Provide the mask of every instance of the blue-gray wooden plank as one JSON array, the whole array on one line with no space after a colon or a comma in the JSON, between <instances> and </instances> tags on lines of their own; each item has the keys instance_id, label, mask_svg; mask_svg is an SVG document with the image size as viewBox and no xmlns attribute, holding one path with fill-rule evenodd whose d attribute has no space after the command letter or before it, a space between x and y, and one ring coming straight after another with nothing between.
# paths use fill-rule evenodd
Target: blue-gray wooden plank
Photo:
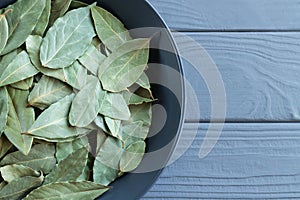
<instances>
[{"instance_id":1,"label":"blue-gray wooden plank","mask_svg":"<svg viewBox=\"0 0 300 200\"><path fill-rule=\"evenodd\" d=\"M299 79L300 75L300 32L252 33L217 33L186 33L186 35L192 38L208 52L221 74L225 86L227 98L227 108L226 121L233 121L248 122L251 121L272 121L276 122L295 121L300 121L300 83ZM191 91L188 91L188 104L186 120L194 122L199 120L208 121L211 119L211 94L218 99L219 93L216 91L208 92L205 82L197 71L198 67L193 68L188 62L184 62L183 67L186 75L186 79L190 82L197 97L197 98L190 98ZM197 46L192 43L184 44L186 41L185 37L178 33L173 33L179 46L187 46L186 50L181 48L181 51L186 51L192 54ZM197 102L200 106L200 118L198 114L199 110L194 107ZM192 56L196 59L203 59L199 54ZM211 66L199 66L204 68L212 69ZM217 115L213 120L220 120Z\"/></svg>"},{"instance_id":2,"label":"blue-gray wooden plank","mask_svg":"<svg viewBox=\"0 0 300 200\"><path fill-rule=\"evenodd\" d=\"M191 30L196 31L217 30L221 31L226 30L243 30L247 31L252 30L300 30L300 26L299 22L300 16L300 4L299 0L228 0L224 1L220 0L148 0L158 11L162 16L170 27L175 30Z\"/></svg>"},{"instance_id":3,"label":"blue-gray wooden plank","mask_svg":"<svg viewBox=\"0 0 300 200\"><path fill-rule=\"evenodd\" d=\"M198 157L200 147L209 124L186 123L184 127L183 135L182 139L177 148L183 150L192 139L196 131L197 134L192 144L182 157L174 163L166 168L152 189L144 196L143 200L190 199L278 199L293 198L300 199L300 123L269 123L265 124L261 123L245 124L226 124L218 143L212 151L206 158L202 159Z\"/></svg>"}]
</instances>

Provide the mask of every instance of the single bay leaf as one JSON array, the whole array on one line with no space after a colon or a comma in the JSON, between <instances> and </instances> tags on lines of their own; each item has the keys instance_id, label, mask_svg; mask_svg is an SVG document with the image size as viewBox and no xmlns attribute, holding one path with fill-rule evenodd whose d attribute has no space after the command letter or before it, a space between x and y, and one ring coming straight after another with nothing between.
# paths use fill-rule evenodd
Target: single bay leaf
<instances>
[{"instance_id":1,"label":"single bay leaf","mask_svg":"<svg viewBox=\"0 0 300 200\"><path fill-rule=\"evenodd\" d=\"M0 54L1 52L5 47L7 43L9 35L9 30L8 25L5 14L1 14L0 17Z\"/></svg>"},{"instance_id":2,"label":"single bay leaf","mask_svg":"<svg viewBox=\"0 0 300 200\"><path fill-rule=\"evenodd\" d=\"M89 5L85 3L80 1L72 0L70 5L69 10L77 9L78 8L87 6Z\"/></svg>"},{"instance_id":3,"label":"single bay leaf","mask_svg":"<svg viewBox=\"0 0 300 200\"><path fill-rule=\"evenodd\" d=\"M87 163L88 155L88 151L85 146L82 148L77 150L64 159L59 162L57 166L46 178L44 182L44 185L51 183L57 182L76 181L76 180L83 172Z\"/></svg>"},{"instance_id":4,"label":"single bay leaf","mask_svg":"<svg viewBox=\"0 0 300 200\"><path fill-rule=\"evenodd\" d=\"M18 54L18 50L15 50L1 57L0 58L0 67L1 71L0 72L4 71L3 70L3 69L7 68L8 65L15 59Z\"/></svg>"},{"instance_id":5,"label":"single bay leaf","mask_svg":"<svg viewBox=\"0 0 300 200\"><path fill-rule=\"evenodd\" d=\"M106 57L105 55L104 55L99 51L97 49L94 45L90 45L88 49L87 50L84 55L79 58L79 62L89 70L93 75L97 75L99 66L100 66Z\"/></svg>"},{"instance_id":6,"label":"single bay leaf","mask_svg":"<svg viewBox=\"0 0 300 200\"><path fill-rule=\"evenodd\" d=\"M28 100L28 104L32 106L36 107L42 110L57 102L67 96L73 93L72 89L65 84L60 81L50 77L48 77L44 75L44 77L43 75L37 84L35 84L35 85L29 96Z\"/></svg>"},{"instance_id":7,"label":"single bay leaf","mask_svg":"<svg viewBox=\"0 0 300 200\"><path fill-rule=\"evenodd\" d=\"M59 17L61 17L66 13L69 8L70 4L71 4L72 0L52 0L51 9L51 13L49 23L50 27Z\"/></svg>"},{"instance_id":8,"label":"single bay leaf","mask_svg":"<svg viewBox=\"0 0 300 200\"><path fill-rule=\"evenodd\" d=\"M93 20L94 20L96 31L98 36L103 43L112 51L114 51L120 46L131 39L131 38L128 31L120 21L110 13L102 8L100 7L95 6L91 8Z\"/></svg>"},{"instance_id":9,"label":"single bay leaf","mask_svg":"<svg viewBox=\"0 0 300 200\"><path fill-rule=\"evenodd\" d=\"M23 132L22 128L26 128L26 127L30 122L34 120L34 113L32 109L29 109L25 107L23 103L27 98L26 94L28 94L27 91L23 91L19 90L16 95L14 89L10 89L12 92L12 96L9 95L8 99L9 105L9 109L7 122L6 127L4 132L9 141L20 151L25 155L27 155L28 154L30 150L32 145L33 139L32 137L22 135L21 133Z\"/></svg>"},{"instance_id":10,"label":"single bay leaf","mask_svg":"<svg viewBox=\"0 0 300 200\"><path fill-rule=\"evenodd\" d=\"M151 87L149 79L145 72L143 72L139 79L138 79L136 83L140 86L145 89L150 90Z\"/></svg>"},{"instance_id":11,"label":"single bay leaf","mask_svg":"<svg viewBox=\"0 0 300 200\"><path fill-rule=\"evenodd\" d=\"M0 159L9 151L12 146L12 145L7 138L3 135L2 135L0 139Z\"/></svg>"},{"instance_id":12,"label":"single bay leaf","mask_svg":"<svg viewBox=\"0 0 300 200\"><path fill-rule=\"evenodd\" d=\"M128 91L123 91L122 94L128 106L129 105L137 105L145 103L150 103L154 101L154 100L142 97L139 96L135 94Z\"/></svg>"},{"instance_id":13,"label":"single bay leaf","mask_svg":"<svg viewBox=\"0 0 300 200\"><path fill-rule=\"evenodd\" d=\"M128 146L122 155L120 162L120 170L123 172L128 172L132 171L137 168L140 163L141 162L145 152L146 144L144 141L138 141Z\"/></svg>"},{"instance_id":14,"label":"single bay leaf","mask_svg":"<svg viewBox=\"0 0 300 200\"><path fill-rule=\"evenodd\" d=\"M87 73L87 69L82 66L78 61L75 61L72 65L63 69L67 85L68 84L74 88L79 90L83 88L84 85L86 85Z\"/></svg>"},{"instance_id":15,"label":"single bay leaf","mask_svg":"<svg viewBox=\"0 0 300 200\"><path fill-rule=\"evenodd\" d=\"M28 194L24 200L37 200L35 199L44 200L49 200L49 199L53 200L70 199L74 200L91 199L95 199L107 191L109 188L92 182L86 181L83 181L79 182L71 182L57 183L53 183L46 185L45 185L34 190L29 194Z\"/></svg>"},{"instance_id":16,"label":"single bay leaf","mask_svg":"<svg viewBox=\"0 0 300 200\"><path fill-rule=\"evenodd\" d=\"M15 83L33 76L37 74L38 72L35 67L31 64L28 54L24 51L22 51L22 52L18 54L14 60L8 65L0 71L0 86L4 86L10 84Z\"/></svg>"},{"instance_id":17,"label":"single bay leaf","mask_svg":"<svg viewBox=\"0 0 300 200\"><path fill-rule=\"evenodd\" d=\"M118 93L107 93L105 96L103 101L101 105L99 113L103 115L114 119L127 120L130 118L130 112L125 100L124 99L122 95Z\"/></svg>"},{"instance_id":18,"label":"single bay leaf","mask_svg":"<svg viewBox=\"0 0 300 200\"><path fill-rule=\"evenodd\" d=\"M29 78L28 78L24 80L11 84L10 86L17 89L24 90L28 90L32 87L33 83L33 79L35 78L31 77Z\"/></svg>"},{"instance_id":19,"label":"single bay leaf","mask_svg":"<svg viewBox=\"0 0 300 200\"><path fill-rule=\"evenodd\" d=\"M30 35L26 40L26 49L33 64L38 70L40 72L47 76L55 78L64 82L65 82L65 78L63 69L51 69L43 67L40 61L39 54L40 56L40 48L42 41L42 37L35 35Z\"/></svg>"},{"instance_id":20,"label":"single bay leaf","mask_svg":"<svg viewBox=\"0 0 300 200\"><path fill-rule=\"evenodd\" d=\"M0 87L0 132L1 134L4 130L6 126L8 116L9 108L9 99L7 89L4 87Z\"/></svg>"},{"instance_id":21,"label":"single bay leaf","mask_svg":"<svg viewBox=\"0 0 300 200\"><path fill-rule=\"evenodd\" d=\"M93 122L98 114L101 105L104 100L104 96L107 94L102 89L99 81L97 77L92 76L88 76L87 80L87 84L80 91L75 97L73 101L69 115L69 121L71 125L79 127L84 127L88 125Z\"/></svg>"},{"instance_id":22,"label":"single bay leaf","mask_svg":"<svg viewBox=\"0 0 300 200\"><path fill-rule=\"evenodd\" d=\"M99 151L97 155L96 156L93 169L93 179L95 183L103 184L104 185L108 185L118 177L119 168L119 164L123 151L121 142L116 139L109 136L108 136L105 141L103 145L101 146Z\"/></svg>"},{"instance_id":23,"label":"single bay leaf","mask_svg":"<svg viewBox=\"0 0 300 200\"><path fill-rule=\"evenodd\" d=\"M85 7L70 11L64 16L58 19L54 24L49 30L43 40L40 50L40 57L42 66L53 69L58 69L63 68L69 66L78 58L83 55L95 35L94 29L90 15L90 7Z\"/></svg>"},{"instance_id":24,"label":"single bay leaf","mask_svg":"<svg viewBox=\"0 0 300 200\"><path fill-rule=\"evenodd\" d=\"M58 162L66 158L71 154L77 150L82 148L84 147L89 150L90 150L90 148L88 138L87 136L83 136L83 137L76 139L70 142L58 143L56 145L56 158Z\"/></svg>"},{"instance_id":25,"label":"single bay leaf","mask_svg":"<svg viewBox=\"0 0 300 200\"><path fill-rule=\"evenodd\" d=\"M9 183L16 179L27 176L38 177L42 174L41 173L32 169L32 168L26 166L14 164L12 165L7 165L3 167L0 168L0 171L2 176L5 181Z\"/></svg>"},{"instance_id":26,"label":"single bay leaf","mask_svg":"<svg viewBox=\"0 0 300 200\"><path fill-rule=\"evenodd\" d=\"M149 55L149 45L150 39L134 39L123 44L115 51L110 54L99 67L98 76L100 79L104 89L113 92L119 92L123 90L135 83L141 76L147 66Z\"/></svg>"},{"instance_id":27,"label":"single bay leaf","mask_svg":"<svg viewBox=\"0 0 300 200\"><path fill-rule=\"evenodd\" d=\"M0 189L0 200L15 200L20 199L26 195L29 191L39 186L40 186L43 181L44 178L42 174L38 177L28 176L15 179L6 185L5 186L1 191Z\"/></svg>"},{"instance_id":28,"label":"single bay leaf","mask_svg":"<svg viewBox=\"0 0 300 200\"><path fill-rule=\"evenodd\" d=\"M2 161L0 162L0 166L2 166L14 164L23 165L31 168L37 171L42 171L46 174L50 172L55 166L56 162L56 160L54 156L55 152L55 148L53 144L36 144L38 145L34 145L28 155L29 156L25 156L19 151L11 153L4 157Z\"/></svg>"},{"instance_id":29,"label":"single bay leaf","mask_svg":"<svg viewBox=\"0 0 300 200\"><path fill-rule=\"evenodd\" d=\"M118 137L121 127L121 120L118 120L107 117L103 118L105 119L106 124L108 127L112 136L117 137Z\"/></svg>"},{"instance_id":30,"label":"single bay leaf","mask_svg":"<svg viewBox=\"0 0 300 200\"><path fill-rule=\"evenodd\" d=\"M35 27L32 33L34 35L38 35L43 36L45 31L46 31L46 29L48 25L50 15L51 5L51 0L46 0L45 5L45 7Z\"/></svg>"},{"instance_id":31,"label":"single bay leaf","mask_svg":"<svg viewBox=\"0 0 300 200\"><path fill-rule=\"evenodd\" d=\"M19 47L24 43L26 39L32 32L37 23L40 16L45 8L46 0L19 0L13 4L9 6L5 9L7 22L8 22L9 32L9 38L5 48L1 53L1 55L7 54L9 52Z\"/></svg>"},{"instance_id":32,"label":"single bay leaf","mask_svg":"<svg viewBox=\"0 0 300 200\"><path fill-rule=\"evenodd\" d=\"M86 132L80 130L80 129L70 126L68 122L68 116L70 108L74 95L72 94L68 96L53 104L42 113L37 119L32 126L26 133L30 135L39 139L45 138L46 139L62 139L79 136L80 135L86 134Z\"/></svg>"}]
</instances>

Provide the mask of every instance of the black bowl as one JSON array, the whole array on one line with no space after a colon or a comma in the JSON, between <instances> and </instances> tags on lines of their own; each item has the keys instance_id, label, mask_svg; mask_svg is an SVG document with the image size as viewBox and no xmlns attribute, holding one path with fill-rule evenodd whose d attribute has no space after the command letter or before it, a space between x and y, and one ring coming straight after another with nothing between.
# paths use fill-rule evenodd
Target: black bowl
<instances>
[{"instance_id":1,"label":"black bowl","mask_svg":"<svg viewBox=\"0 0 300 200\"><path fill-rule=\"evenodd\" d=\"M113 200L124 199L129 200L138 199L143 196L156 180L169 159L174 149L182 127L184 114L184 88L183 73L181 63L177 53L176 46L168 28L159 15L151 5L143 0L100 0L99 5L111 12L121 20L128 29L134 29L132 33L134 37L153 37L152 47L156 47L150 50L150 63L157 63L154 65L150 65L148 72L152 84L153 96L159 100L155 103L164 107L167 115L164 125L160 131L153 136L153 132L157 130L156 124L161 118L162 112L154 110L153 115L154 122L149 134L151 137L147 138L147 154L144 158L139 168L135 172L126 174L111 184L112 188L105 194L98 199L104 200ZM4 7L16 1L14 0L0 0L0 8ZM90 4L94 2L93 0L81 0ZM135 30L138 28L146 28L142 29Z\"/></svg>"}]
</instances>

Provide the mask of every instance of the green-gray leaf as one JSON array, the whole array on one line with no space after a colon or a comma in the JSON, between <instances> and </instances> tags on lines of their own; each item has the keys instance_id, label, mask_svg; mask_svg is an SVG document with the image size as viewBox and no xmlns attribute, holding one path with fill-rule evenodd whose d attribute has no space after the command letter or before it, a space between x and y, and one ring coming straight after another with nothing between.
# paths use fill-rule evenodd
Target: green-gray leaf
<instances>
[{"instance_id":1,"label":"green-gray leaf","mask_svg":"<svg viewBox=\"0 0 300 200\"><path fill-rule=\"evenodd\" d=\"M17 56L10 64L3 68L3 72L1 69L0 74L0 86L2 86L10 84L15 83L33 76L37 74L38 72L36 68L31 64L28 54L24 51L20 52Z\"/></svg>"},{"instance_id":2,"label":"green-gray leaf","mask_svg":"<svg viewBox=\"0 0 300 200\"><path fill-rule=\"evenodd\" d=\"M48 25L50 14L51 4L51 0L46 0L45 7L35 27L32 33L34 35L38 35L43 36L45 32Z\"/></svg>"},{"instance_id":3,"label":"green-gray leaf","mask_svg":"<svg viewBox=\"0 0 300 200\"><path fill-rule=\"evenodd\" d=\"M0 184L0 189L1 191L4 187L5 186L8 184L4 181L3 180Z\"/></svg>"},{"instance_id":4,"label":"green-gray leaf","mask_svg":"<svg viewBox=\"0 0 300 200\"><path fill-rule=\"evenodd\" d=\"M33 79L35 78L31 77L29 78L28 78L24 80L11 84L10 86L17 89L24 90L28 90L32 87L33 83Z\"/></svg>"},{"instance_id":5,"label":"green-gray leaf","mask_svg":"<svg viewBox=\"0 0 300 200\"><path fill-rule=\"evenodd\" d=\"M79 90L83 88L83 87L86 83L87 75L87 69L82 66L78 61L75 61L72 65L63 69L67 85L68 84L74 88Z\"/></svg>"},{"instance_id":6,"label":"green-gray leaf","mask_svg":"<svg viewBox=\"0 0 300 200\"><path fill-rule=\"evenodd\" d=\"M118 49L108 56L99 68L98 75L102 83L104 89L113 92L119 92L123 90L135 83L141 76L147 66L149 55L149 45L150 39L136 39L127 42L120 46Z\"/></svg>"},{"instance_id":7,"label":"green-gray leaf","mask_svg":"<svg viewBox=\"0 0 300 200\"><path fill-rule=\"evenodd\" d=\"M58 18L63 16L67 11L68 10L71 3L71 0L52 0L51 11L50 19L49 21L49 25L53 25L53 24Z\"/></svg>"},{"instance_id":8,"label":"green-gray leaf","mask_svg":"<svg viewBox=\"0 0 300 200\"><path fill-rule=\"evenodd\" d=\"M95 35L93 25L90 16L90 7L84 7L69 12L64 16L58 19L54 24L49 30L43 40L40 51L40 57L42 65L49 68L56 69L62 68L66 67L70 65L85 52L92 40Z\"/></svg>"},{"instance_id":9,"label":"green-gray leaf","mask_svg":"<svg viewBox=\"0 0 300 200\"><path fill-rule=\"evenodd\" d=\"M124 152L121 158L120 163L120 170L123 172L129 172L137 168L140 163L141 162L144 155L146 144L144 141L138 141L128 146Z\"/></svg>"},{"instance_id":10,"label":"green-gray leaf","mask_svg":"<svg viewBox=\"0 0 300 200\"><path fill-rule=\"evenodd\" d=\"M88 138L89 137L85 136L74 140L70 142L58 143L56 145L56 158L58 162L64 159L77 150L84 147L87 149L90 149L89 144Z\"/></svg>"},{"instance_id":11,"label":"green-gray leaf","mask_svg":"<svg viewBox=\"0 0 300 200\"><path fill-rule=\"evenodd\" d=\"M3 55L17 48L23 44L28 36L31 34L38 21L38 20L42 13L45 7L46 0L18 0L17 2L9 6L5 9L6 13L6 18L8 23L9 31L9 38L5 48L0 55Z\"/></svg>"},{"instance_id":12,"label":"green-gray leaf","mask_svg":"<svg viewBox=\"0 0 300 200\"><path fill-rule=\"evenodd\" d=\"M122 93L125 100L128 105L137 105L145 103L150 103L154 101L154 100L142 97L128 91L123 91Z\"/></svg>"},{"instance_id":13,"label":"green-gray leaf","mask_svg":"<svg viewBox=\"0 0 300 200\"><path fill-rule=\"evenodd\" d=\"M95 120L95 119L98 114L103 98L106 94L101 88L100 82L99 82L98 78L97 78L93 76L88 76L87 83L80 91L75 97L73 101L69 115L69 121L71 125L79 127L84 127L88 125Z\"/></svg>"},{"instance_id":14,"label":"green-gray leaf","mask_svg":"<svg viewBox=\"0 0 300 200\"><path fill-rule=\"evenodd\" d=\"M29 167L21 165L13 164L11 165L7 165L3 167L0 168L0 170L2 177L5 181L9 183L18 178L24 177L27 176L38 177L42 174L40 172L36 171Z\"/></svg>"},{"instance_id":15,"label":"green-gray leaf","mask_svg":"<svg viewBox=\"0 0 300 200\"><path fill-rule=\"evenodd\" d=\"M127 120L130 118L130 112L125 100L124 99L122 95L118 93L107 93L101 105L99 113L103 115L114 119Z\"/></svg>"},{"instance_id":16,"label":"green-gray leaf","mask_svg":"<svg viewBox=\"0 0 300 200\"><path fill-rule=\"evenodd\" d=\"M94 45L90 45L88 49L87 50L84 55L79 58L80 63L88 69L92 74L97 75L99 66L100 66L106 57L106 56L101 53Z\"/></svg>"},{"instance_id":17,"label":"green-gray leaf","mask_svg":"<svg viewBox=\"0 0 300 200\"><path fill-rule=\"evenodd\" d=\"M34 118L34 111L30 108L26 108L26 102L28 94L28 91L23 91L10 88L10 94L8 98L9 105L9 109L8 118L5 130L4 132L9 141L20 151L25 155L29 153L33 141L32 137L22 135L21 133L33 122Z\"/></svg>"},{"instance_id":18,"label":"green-gray leaf","mask_svg":"<svg viewBox=\"0 0 300 200\"><path fill-rule=\"evenodd\" d=\"M20 199L26 195L30 190L40 186L43 181L44 178L42 174L41 173L40 177L36 177L28 176L16 179L11 182L4 187L2 188L4 189L0 190L0 200L15 200Z\"/></svg>"},{"instance_id":19,"label":"green-gray leaf","mask_svg":"<svg viewBox=\"0 0 300 200\"><path fill-rule=\"evenodd\" d=\"M121 120L118 120L107 117L103 118L105 119L106 124L108 127L112 136L117 137L118 137L120 131L121 125Z\"/></svg>"},{"instance_id":20,"label":"green-gray leaf","mask_svg":"<svg viewBox=\"0 0 300 200\"><path fill-rule=\"evenodd\" d=\"M62 139L79 136L79 135L86 134L86 132L82 132L78 129L74 127L70 127L69 123L68 122L68 116L70 108L74 95L72 94L53 104L42 113L37 119L34 123L32 127L27 131L27 135L28 134L35 137L36 136L40 139L44 138L55 139Z\"/></svg>"},{"instance_id":21,"label":"green-gray leaf","mask_svg":"<svg viewBox=\"0 0 300 200\"><path fill-rule=\"evenodd\" d=\"M0 54L1 52L5 47L7 43L8 39L9 30L8 29L8 25L5 14L1 14L3 15L0 15Z\"/></svg>"},{"instance_id":22,"label":"green-gray leaf","mask_svg":"<svg viewBox=\"0 0 300 200\"><path fill-rule=\"evenodd\" d=\"M104 143L101 147L100 150L96 156L93 169L93 177L94 182L105 185L108 185L118 177L119 168L119 164L123 151L121 142L111 137L107 137L107 138Z\"/></svg>"},{"instance_id":23,"label":"green-gray leaf","mask_svg":"<svg viewBox=\"0 0 300 200\"><path fill-rule=\"evenodd\" d=\"M57 182L76 181L78 177L82 174L86 166L88 157L88 150L84 147L80 149L71 154L66 158L58 163L57 167L47 176L44 182L44 185L51 183Z\"/></svg>"},{"instance_id":24,"label":"green-gray leaf","mask_svg":"<svg viewBox=\"0 0 300 200\"><path fill-rule=\"evenodd\" d=\"M32 106L36 107L42 110L43 110L53 104L67 96L73 93L72 89L65 84L58 80L43 75L39 82L35 85L29 96L28 100L28 104Z\"/></svg>"},{"instance_id":25,"label":"green-gray leaf","mask_svg":"<svg viewBox=\"0 0 300 200\"><path fill-rule=\"evenodd\" d=\"M150 90L151 87L148 76L147 77L146 73L142 73L142 74L139 79L138 79L136 83L140 86L145 89Z\"/></svg>"},{"instance_id":26,"label":"green-gray leaf","mask_svg":"<svg viewBox=\"0 0 300 200\"><path fill-rule=\"evenodd\" d=\"M87 6L89 5L80 1L72 0L71 4L70 5L69 10L77 9L78 8Z\"/></svg>"},{"instance_id":27,"label":"green-gray leaf","mask_svg":"<svg viewBox=\"0 0 300 200\"><path fill-rule=\"evenodd\" d=\"M96 7L92 7L92 16L94 21L97 34L101 41L112 51L116 50L116 49L127 41L131 40L131 38L128 31L120 21L110 13L102 8L98 7L94 6Z\"/></svg>"},{"instance_id":28,"label":"green-gray leaf","mask_svg":"<svg viewBox=\"0 0 300 200\"><path fill-rule=\"evenodd\" d=\"M31 60L31 61L36 68L42 73L48 76L55 78L64 82L65 82L64 72L63 69L51 69L43 67L40 61L39 54L40 56L40 48L42 41L42 37L35 35L30 35L26 40L26 48Z\"/></svg>"},{"instance_id":29,"label":"green-gray leaf","mask_svg":"<svg viewBox=\"0 0 300 200\"><path fill-rule=\"evenodd\" d=\"M36 189L29 194L28 194L24 200L37 200L35 199L44 200L60 200L65 199L80 200L85 199L90 200L95 199L101 195L109 189L110 188L95 183L86 181L81 181L83 182L76 182L54 183L46 185L45 185Z\"/></svg>"},{"instance_id":30,"label":"green-gray leaf","mask_svg":"<svg viewBox=\"0 0 300 200\"><path fill-rule=\"evenodd\" d=\"M31 168L37 171L42 171L46 174L50 172L55 166L56 162L56 160L54 156L55 152L55 148L53 144L38 144L33 146L33 147L28 155L29 156L25 156L20 152L19 151L11 153L4 157L2 161L0 162L0 166L2 166L14 164L23 165Z\"/></svg>"},{"instance_id":31,"label":"green-gray leaf","mask_svg":"<svg viewBox=\"0 0 300 200\"><path fill-rule=\"evenodd\" d=\"M5 87L1 87L0 90L0 132L1 134L4 130L6 126L8 116L9 108L9 99L7 89Z\"/></svg>"},{"instance_id":32,"label":"green-gray leaf","mask_svg":"<svg viewBox=\"0 0 300 200\"><path fill-rule=\"evenodd\" d=\"M0 159L9 151L12 146L12 145L7 138L3 135L2 135L0 139Z\"/></svg>"}]
</instances>

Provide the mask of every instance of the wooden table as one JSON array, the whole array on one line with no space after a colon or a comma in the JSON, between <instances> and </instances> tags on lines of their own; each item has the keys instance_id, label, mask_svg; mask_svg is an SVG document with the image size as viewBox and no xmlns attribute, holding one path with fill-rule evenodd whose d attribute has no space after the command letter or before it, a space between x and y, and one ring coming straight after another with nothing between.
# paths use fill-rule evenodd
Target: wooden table
<instances>
[{"instance_id":1,"label":"wooden table","mask_svg":"<svg viewBox=\"0 0 300 200\"><path fill-rule=\"evenodd\" d=\"M184 69L187 80L191 82L199 101L201 113L200 117L195 117L195 109L188 108L182 135L188 135L197 132L196 138L185 154L173 164L167 167L151 190L144 196L143 200L194 199L285 199L289 198L300 199L300 53L300 0L149 0L162 16L176 36L177 32L184 33L191 37L206 49L216 64L223 78L227 97L227 109L226 122L220 138L217 144L210 154L204 159L199 159L199 149L210 120L215 120L210 118L210 96L204 83L194 71L190 64L184 63ZM188 99L188 103L193 105L193 100Z\"/></svg>"}]
</instances>

